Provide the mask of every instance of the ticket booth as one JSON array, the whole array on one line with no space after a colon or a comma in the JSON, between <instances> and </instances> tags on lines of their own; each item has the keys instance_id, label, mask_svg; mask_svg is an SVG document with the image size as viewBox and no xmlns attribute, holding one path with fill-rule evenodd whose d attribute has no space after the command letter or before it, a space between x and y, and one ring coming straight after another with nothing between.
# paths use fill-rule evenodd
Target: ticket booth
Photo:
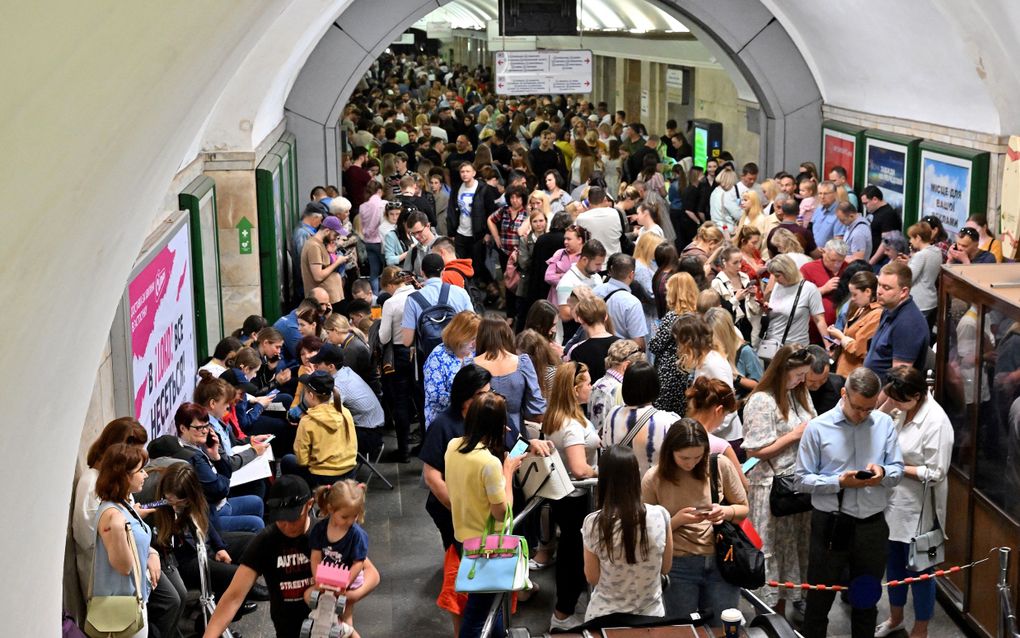
<instances>
[{"instance_id":1,"label":"ticket booth","mask_svg":"<svg viewBox=\"0 0 1020 638\"><path fill-rule=\"evenodd\" d=\"M963 565L991 556L992 560L937 580L941 597L975 631L986 636L996 636L998 606L996 589L998 562L993 549L1004 545L1015 549L1020 541L1020 356L1020 264L944 265L940 287L935 396L952 421L955 439L948 479L946 566ZM1012 552L1009 573L1016 608L1018 564L1016 551Z\"/></svg>"}]
</instances>

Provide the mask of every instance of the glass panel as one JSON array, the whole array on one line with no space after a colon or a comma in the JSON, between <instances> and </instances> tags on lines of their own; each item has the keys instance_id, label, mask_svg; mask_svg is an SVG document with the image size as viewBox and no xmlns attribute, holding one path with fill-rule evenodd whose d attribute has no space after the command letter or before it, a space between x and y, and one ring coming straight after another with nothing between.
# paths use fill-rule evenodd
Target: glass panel
<instances>
[{"instance_id":1,"label":"glass panel","mask_svg":"<svg viewBox=\"0 0 1020 638\"><path fill-rule=\"evenodd\" d=\"M276 247L281 296L281 302L285 303L289 299L290 281L291 273L287 248L287 240L282 179L281 171L279 167L273 173L272 178L275 220L276 224Z\"/></svg>"},{"instance_id":2,"label":"glass panel","mask_svg":"<svg viewBox=\"0 0 1020 638\"><path fill-rule=\"evenodd\" d=\"M988 383L990 391L981 393L988 401L982 405L977 438L978 452L975 485L989 500L1014 517L1020 516L1020 504L1015 497L1020 485L1020 462L1018 433L1013 423L1020 420L1020 402L1014 410L1013 405L1020 395L1020 323L999 309L988 309L985 314L983 344L984 375L981 380Z\"/></svg>"},{"instance_id":3,"label":"glass panel","mask_svg":"<svg viewBox=\"0 0 1020 638\"><path fill-rule=\"evenodd\" d=\"M219 270L218 263L218 247L216 241L216 220L213 196L214 191L210 189L206 195L199 203L199 217L200 221L203 274L204 280L202 284L204 291L205 315L205 327L208 346L211 351L223 336L221 320Z\"/></svg>"},{"instance_id":4,"label":"glass panel","mask_svg":"<svg viewBox=\"0 0 1020 638\"><path fill-rule=\"evenodd\" d=\"M976 354L974 334L976 334L973 321L968 325L963 319L970 307L961 299L955 298L951 304L943 304L946 313L945 322L945 339L940 339L940 346L945 348L946 356L942 404L953 425L955 438L952 464L967 475L971 473L971 451L973 444L972 428L968 410L974 391L972 376ZM945 296L944 301L952 298Z\"/></svg>"}]
</instances>

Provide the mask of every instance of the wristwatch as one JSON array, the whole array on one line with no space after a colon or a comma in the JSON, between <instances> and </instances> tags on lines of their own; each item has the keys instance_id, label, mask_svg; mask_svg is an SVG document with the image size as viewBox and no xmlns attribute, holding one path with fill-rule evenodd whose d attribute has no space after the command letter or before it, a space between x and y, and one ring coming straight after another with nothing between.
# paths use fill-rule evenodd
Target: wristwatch
<instances>
[{"instance_id":1,"label":"wristwatch","mask_svg":"<svg viewBox=\"0 0 1020 638\"><path fill-rule=\"evenodd\" d=\"M737 374L734 378L734 385L736 385L740 383L740 381L744 378L741 374Z\"/></svg>"}]
</instances>

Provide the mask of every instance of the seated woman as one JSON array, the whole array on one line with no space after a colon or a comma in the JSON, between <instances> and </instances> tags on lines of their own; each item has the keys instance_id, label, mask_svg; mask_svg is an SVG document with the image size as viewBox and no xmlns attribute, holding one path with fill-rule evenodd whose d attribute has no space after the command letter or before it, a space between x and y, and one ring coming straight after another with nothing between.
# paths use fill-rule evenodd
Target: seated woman
<instances>
[{"instance_id":1,"label":"seated woman","mask_svg":"<svg viewBox=\"0 0 1020 638\"><path fill-rule=\"evenodd\" d=\"M624 613L651 616L665 616L660 575L669 573L672 564L673 546L669 511L660 505L643 504L641 498L641 478L636 457L619 447L610 447L600 456L597 510L586 517L582 526L582 540L584 548L584 572L587 581L593 588L584 621L614 613Z\"/></svg>"},{"instance_id":2,"label":"seated woman","mask_svg":"<svg viewBox=\"0 0 1020 638\"><path fill-rule=\"evenodd\" d=\"M667 431L671 425L680 419L676 413L664 410L657 410L652 404L660 393L659 377L653 366L646 362L640 361L630 365L623 377L622 390L624 405L609 412L602 435L602 442L605 447L610 447L618 444L641 422L641 428L634 436L629 445L637 459L638 467L641 475L658 462L660 450Z\"/></svg>"},{"instance_id":3,"label":"seated woman","mask_svg":"<svg viewBox=\"0 0 1020 638\"><path fill-rule=\"evenodd\" d=\"M256 388L251 382L261 365L261 360L253 349L244 347L226 361L230 364L227 370L220 375L220 379L235 387L235 396L223 419L225 424L237 426L243 434L249 436L274 435L270 444L277 459L292 450L295 430L286 420L279 411L266 411L275 400L274 396L254 396ZM307 339L318 339L313 337L302 339L301 344ZM228 432L237 432L231 428L227 428Z\"/></svg>"},{"instance_id":4,"label":"seated woman","mask_svg":"<svg viewBox=\"0 0 1020 638\"><path fill-rule=\"evenodd\" d=\"M100 461L95 490L101 501L97 511L96 528L98 532L90 581L92 596L138 596L142 601L142 626L130 638L144 638L149 634L146 605L154 583L160 579L160 563L158 553L151 546L151 530L129 502L131 494L140 490L147 476L144 466L149 456L141 446L119 443L111 446L105 451Z\"/></svg>"},{"instance_id":5,"label":"seated woman","mask_svg":"<svg viewBox=\"0 0 1020 638\"><path fill-rule=\"evenodd\" d=\"M642 503L663 505L670 512L673 535L673 558L670 573L671 583L664 596L665 612L670 616L687 616L694 612L712 609L716 612L709 620L713 626L721 625L718 611L737 606L739 598L739 588L723 580L715 559L715 536L712 525L728 520L738 523L747 516L748 510L746 494L739 478L740 470L724 457L716 457L720 491L719 498L725 505L714 501L711 486L711 464L708 434L701 424L691 418L683 418L669 429L660 454L660 462L645 474L642 481Z\"/></svg>"},{"instance_id":6,"label":"seated woman","mask_svg":"<svg viewBox=\"0 0 1020 638\"><path fill-rule=\"evenodd\" d=\"M169 507L156 508L153 521L156 532L154 542L162 551L173 555L184 583L189 589L198 590L201 585L199 572L198 549L199 538L204 541L208 559L208 574L211 587L218 600L226 590L237 569L236 559L242 555L253 536L247 532L228 532L221 535L210 523L210 511L194 468L190 463L174 463L163 470L156 491L157 498L166 499ZM246 603L239 611L246 613L255 610L255 603Z\"/></svg>"},{"instance_id":7,"label":"seated woman","mask_svg":"<svg viewBox=\"0 0 1020 638\"><path fill-rule=\"evenodd\" d=\"M209 411L195 403L186 402L179 407L174 418L180 444L193 452L188 461L194 468L209 506L212 523L220 531L239 531L258 532L264 527L262 498L252 495L228 497L233 471L263 453L268 446L260 440L252 440L252 448L235 457L228 456L222 448L219 437L211 428Z\"/></svg>"},{"instance_id":8,"label":"seated woman","mask_svg":"<svg viewBox=\"0 0 1020 638\"><path fill-rule=\"evenodd\" d=\"M330 485L339 480L353 477L357 459L357 439L354 420L349 410L342 404L339 391L335 390L333 377L326 371L317 371L299 378L305 388L305 403L308 407L298 426L293 453L281 458L281 469L284 474L295 474L302 477L312 486Z\"/></svg>"},{"instance_id":9,"label":"seated woman","mask_svg":"<svg viewBox=\"0 0 1020 638\"><path fill-rule=\"evenodd\" d=\"M474 355L476 337L480 319L478 315L470 311L464 311L456 314L442 332L442 342L427 357L424 363L423 372L425 402L424 406L425 428L429 427L437 414L449 404L449 394L453 379L459 369L464 365L471 362Z\"/></svg>"}]
</instances>

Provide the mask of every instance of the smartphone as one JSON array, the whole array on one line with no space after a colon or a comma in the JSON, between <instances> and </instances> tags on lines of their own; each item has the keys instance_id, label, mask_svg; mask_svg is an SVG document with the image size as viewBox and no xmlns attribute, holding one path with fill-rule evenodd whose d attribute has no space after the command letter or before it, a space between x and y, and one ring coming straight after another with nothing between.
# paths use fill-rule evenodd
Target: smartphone
<instances>
[{"instance_id":1,"label":"smartphone","mask_svg":"<svg viewBox=\"0 0 1020 638\"><path fill-rule=\"evenodd\" d=\"M155 509L161 507L169 506L167 499L162 499L156 501L138 505L142 509Z\"/></svg>"},{"instance_id":2,"label":"smartphone","mask_svg":"<svg viewBox=\"0 0 1020 638\"><path fill-rule=\"evenodd\" d=\"M275 437L275 435L269 434L264 437L264 438L262 442L263 445L268 445Z\"/></svg>"},{"instance_id":3,"label":"smartphone","mask_svg":"<svg viewBox=\"0 0 1020 638\"><path fill-rule=\"evenodd\" d=\"M702 514L707 514L711 512L714 507L710 505L708 506L702 506L695 508L695 513Z\"/></svg>"},{"instance_id":4,"label":"smartphone","mask_svg":"<svg viewBox=\"0 0 1020 638\"><path fill-rule=\"evenodd\" d=\"M271 397L275 397L281 391L278 389L274 389L267 393L267 396Z\"/></svg>"},{"instance_id":5,"label":"smartphone","mask_svg":"<svg viewBox=\"0 0 1020 638\"><path fill-rule=\"evenodd\" d=\"M827 335L823 335L822 338L827 341L836 345L840 345L840 341L839 341L832 337Z\"/></svg>"},{"instance_id":6,"label":"smartphone","mask_svg":"<svg viewBox=\"0 0 1020 638\"><path fill-rule=\"evenodd\" d=\"M528 442L522 439L519 439L509 453L509 458L515 458L524 455L527 451L529 446Z\"/></svg>"},{"instance_id":7,"label":"smartphone","mask_svg":"<svg viewBox=\"0 0 1020 638\"><path fill-rule=\"evenodd\" d=\"M862 480L872 479L875 475L875 473L869 470L858 470L855 474L855 478Z\"/></svg>"},{"instance_id":8,"label":"smartphone","mask_svg":"<svg viewBox=\"0 0 1020 638\"><path fill-rule=\"evenodd\" d=\"M215 445L215 441L214 437L212 433L211 433L207 435L206 443L206 447L210 448L214 446Z\"/></svg>"}]
</instances>

